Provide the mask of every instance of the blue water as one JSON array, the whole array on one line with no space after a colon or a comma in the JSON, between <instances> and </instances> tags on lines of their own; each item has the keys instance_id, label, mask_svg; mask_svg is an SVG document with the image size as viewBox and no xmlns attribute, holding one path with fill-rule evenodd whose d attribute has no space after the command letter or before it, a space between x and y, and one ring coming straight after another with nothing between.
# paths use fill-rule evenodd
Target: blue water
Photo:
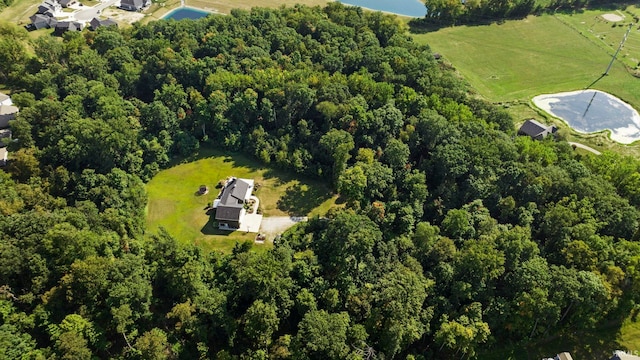
<instances>
[{"instance_id":1,"label":"blue water","mask_svg":"<svg viewBox=\"0 0 640 360\"><path fill-rule=\"evenodd\" d=\"M176 20L189 19L193 19L193 20L205 17L211 13L201 10L194 9L190 8L183 7L185 8L179 8L172 11L163 17L163 19L172 19Z\"/></svg>"},{"instance_id":2,"label":"blue water","mask_svg":"<svg viewBox=\"0 0 640 360\"><path fill-rule=\"evenodd\" d=\"M633 107L614 96L597 90L586 90L537 96L532 99L537 106L568 123L569 126L579 132L586 133L598 132L604 130L609 130L611 139L624 144L629 144L640 139L640 115Z\"/></svg>"},{"instance_id":3,"label":"blue water","mask_svg":"<svg viewBox=\"0 0 640 360\"><path fill-rule=\"evenodd\" d=\"M347 5L353 5L381 11L394 13L396 14L414 17L424 17L426 14L426 8L424 4L418 0L347 0L345 1L339 1Z\"/></svg>"}]
</instances>

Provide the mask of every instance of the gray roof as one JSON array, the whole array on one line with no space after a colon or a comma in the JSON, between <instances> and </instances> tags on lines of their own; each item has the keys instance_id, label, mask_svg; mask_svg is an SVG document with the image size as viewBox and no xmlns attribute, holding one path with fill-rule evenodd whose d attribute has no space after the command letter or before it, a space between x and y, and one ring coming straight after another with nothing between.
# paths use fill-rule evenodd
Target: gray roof
<instances>
[{"instance_id":1,"label":"gray roof","mask_svg":"<svg viewBox=\"0 0 640 360\"><path fill-rule=\"evenodd\" d=\"M232 179L225 187L220 198L220 205L227 206L238 206L242 207L247 191L249 187L249 184L242 180L238 179Z\"/></svg>"},{"instance_id":2,"label":"gray roof","mask_svg":"<svg viewBox=\"0 0 640 360\"><path fill-rule=\"evenodd\" d=\"M216 220L239 221L240 215L242 210L242 206L238 207L234 207L222 206L219 205L216 210Z\"/></svg>"},{"instance_id":3,"label":"gray roof","mask_svg":"<svg viewBox=\"0 0 640 360\"><path fill-rule=\"evenodd\" d=\"M59 3L63 6L67 7L67 6L76 2L76 0L59 0Z\"/></svg>"},{"instance_id":4,"label":"gray roof","mask_svg":"<svg viewBox=\"0 0 640 360\"><path fill-rule=\"evenodd\" d=\"M518 131L519 134L523 134L535 138L543 137L549 134L556 132L557 128L553 125L549 126L543 124L533 119L529 119L522 125Z\"/></svg>"},{"instance_id":5,"label":"gray roof","mask_svg":"<svg viewBox=\"0 0 640 360\"><path fill-rule=\"evenodd\" d=\"M145 3L144 2L143 0L121 0L121 7L128 8L133 8L138 9L138 10L143 8Z\"/></svg>"},{"instance_id":6,"label":"gray roof","mask_svg":"<svg viewBox=\"0 0 640 360\"><path fill-rule=\"evenodd\" d=\"M45 28L50 26L50 21L51 17L41 14L35 14L30 17L31 22L36 29L38 29Z\"/></svg>"},{"instance_id":7,"label":"gray roof","mask_svg":"<svg viewBox=\"0 0 640 360\"><path fill-rule=\"evenodd\" d=\"M250 186L250 184L240 179L234 178L226 184L220 197L220 201L216 209L216 220L231 220L238 221L244 205L244 201Z\"/></svg>"},{"instance_id":8,"label":"gray roof","mask_svg":"<svg viewBox=\"0 0 640 360\"><path fill-rule=\"evenodd\" d=\"M12 134L10 129L0 129L0 140L5 138L11 138L11 134ZM0 141L0 146L2 146L2 142Z\"/></svg>"},{"instance_id":9,"label":"gray roof","mask_svg":"<svg viewBox=\"0 0 640 360\"><path fill-rule=\"evenodd\" d=\"M117 22L109 18L104 20L97 18L93 18L90 22L91 28L94 30L102 26L117 26Z\"/></svg>"}]
</instances>

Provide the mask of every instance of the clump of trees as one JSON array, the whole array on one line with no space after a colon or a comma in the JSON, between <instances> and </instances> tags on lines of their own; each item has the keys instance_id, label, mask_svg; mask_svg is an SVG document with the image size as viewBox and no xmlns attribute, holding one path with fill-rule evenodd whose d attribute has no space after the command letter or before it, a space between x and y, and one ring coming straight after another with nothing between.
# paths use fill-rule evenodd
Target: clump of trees
<instances>
[{"instance_id":1,"label":"clump of trees","mask_svg":"<svg viewBox=\"0 0 640 360\"><path fill-rule=\"evenodd\" d=\"M611 5L605 0L554 0L550 1L520 0L510 1L504 0L424 0L427 11L425 18L417 22L424 21L429 24L445 25L486 23L508 19L520 19L532 14L537 14L545 12L568 11L575 11L583 8L587 6L594 6Z\"/></svg>"},{"instance_id":2,"label":"clump of trees","mask_svg":"<svg viewBox=\"0 0 640 360\"><path fill-rule=\"evenodd\" d=\"M430 48L414 44L394 17L333 3L323 8L296 7L232 12L231 16L212 16L196 21L159 21L126 29L100 28L97 32L67 33L61 41L46 36L27 43L24 37L2 37L1 55L20 59L0 68L20 113L12 125L11 162L0 174L0 352L11 358L234 359L339 358L432 358L471 357L494 344L529 342L565 331L588 328L630 312L640 300L640 247L638 239L640 161L610 153L597 157L577 158L568 143L515 138L512 119L502 110L469 95L461 79L433 59ZM207 253L162 231L152 235L144 229L145 182L175 157L193 155L201 145L248 153L266 164L325 179L344 197L346 207L292 228L270 251L252 252L250 244L238 244L231 254Z\"/></svg>"}]
</instances>

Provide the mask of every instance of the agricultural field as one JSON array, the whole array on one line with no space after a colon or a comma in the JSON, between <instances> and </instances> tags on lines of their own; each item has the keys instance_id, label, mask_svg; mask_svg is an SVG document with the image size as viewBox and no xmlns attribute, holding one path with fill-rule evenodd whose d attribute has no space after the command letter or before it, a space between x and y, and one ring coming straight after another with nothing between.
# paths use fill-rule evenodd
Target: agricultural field
<instances>
[{"instance_id":1,"label":"agricultural field","mask_svg":"<svg viewBox=\"0 0 640 360\"><path fill-rule=\"evenodd\" d=\"M230 156L211 149L204 149L194 158L162 171L153 178L146 186L149 199L147 210L147 229L154 234L161 225L180 242L194 243L206 250L221 250L228 253L237 242L253 241L255 233L234 232L217 230L212 217L207 214L206 206L215 199L220 189L216 187L219 181L231 176L253 179L262 186L255 193L258 198L265 217L274 216L310 216L324 214L335 203L336 199L325 184L315 181L294 177L289 173L265 168L260 164L240 154ZM208 186L210 192L205 195L197 195L200 184Z\"/></svg>"}]
</instances>

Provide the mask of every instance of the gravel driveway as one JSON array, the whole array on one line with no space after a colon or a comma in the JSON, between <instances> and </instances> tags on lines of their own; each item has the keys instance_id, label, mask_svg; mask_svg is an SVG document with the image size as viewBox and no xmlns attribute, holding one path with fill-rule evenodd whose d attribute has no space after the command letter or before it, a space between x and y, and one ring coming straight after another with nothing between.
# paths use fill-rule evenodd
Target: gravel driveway
<instances>
[{"instance_id":1,"label":"gravel driveway","mask_svg":"<svg viewBox=\"0 0 640 360\"><path fill-rule=\"evenodd\" d=\"M303 221L307 221L308 217L296 217L281 216L277 217L263 217L260 229L260 234L265 234L268 241L272 241L277 235L283 232L297 223Z\"/></svg>"}]
</instances>

